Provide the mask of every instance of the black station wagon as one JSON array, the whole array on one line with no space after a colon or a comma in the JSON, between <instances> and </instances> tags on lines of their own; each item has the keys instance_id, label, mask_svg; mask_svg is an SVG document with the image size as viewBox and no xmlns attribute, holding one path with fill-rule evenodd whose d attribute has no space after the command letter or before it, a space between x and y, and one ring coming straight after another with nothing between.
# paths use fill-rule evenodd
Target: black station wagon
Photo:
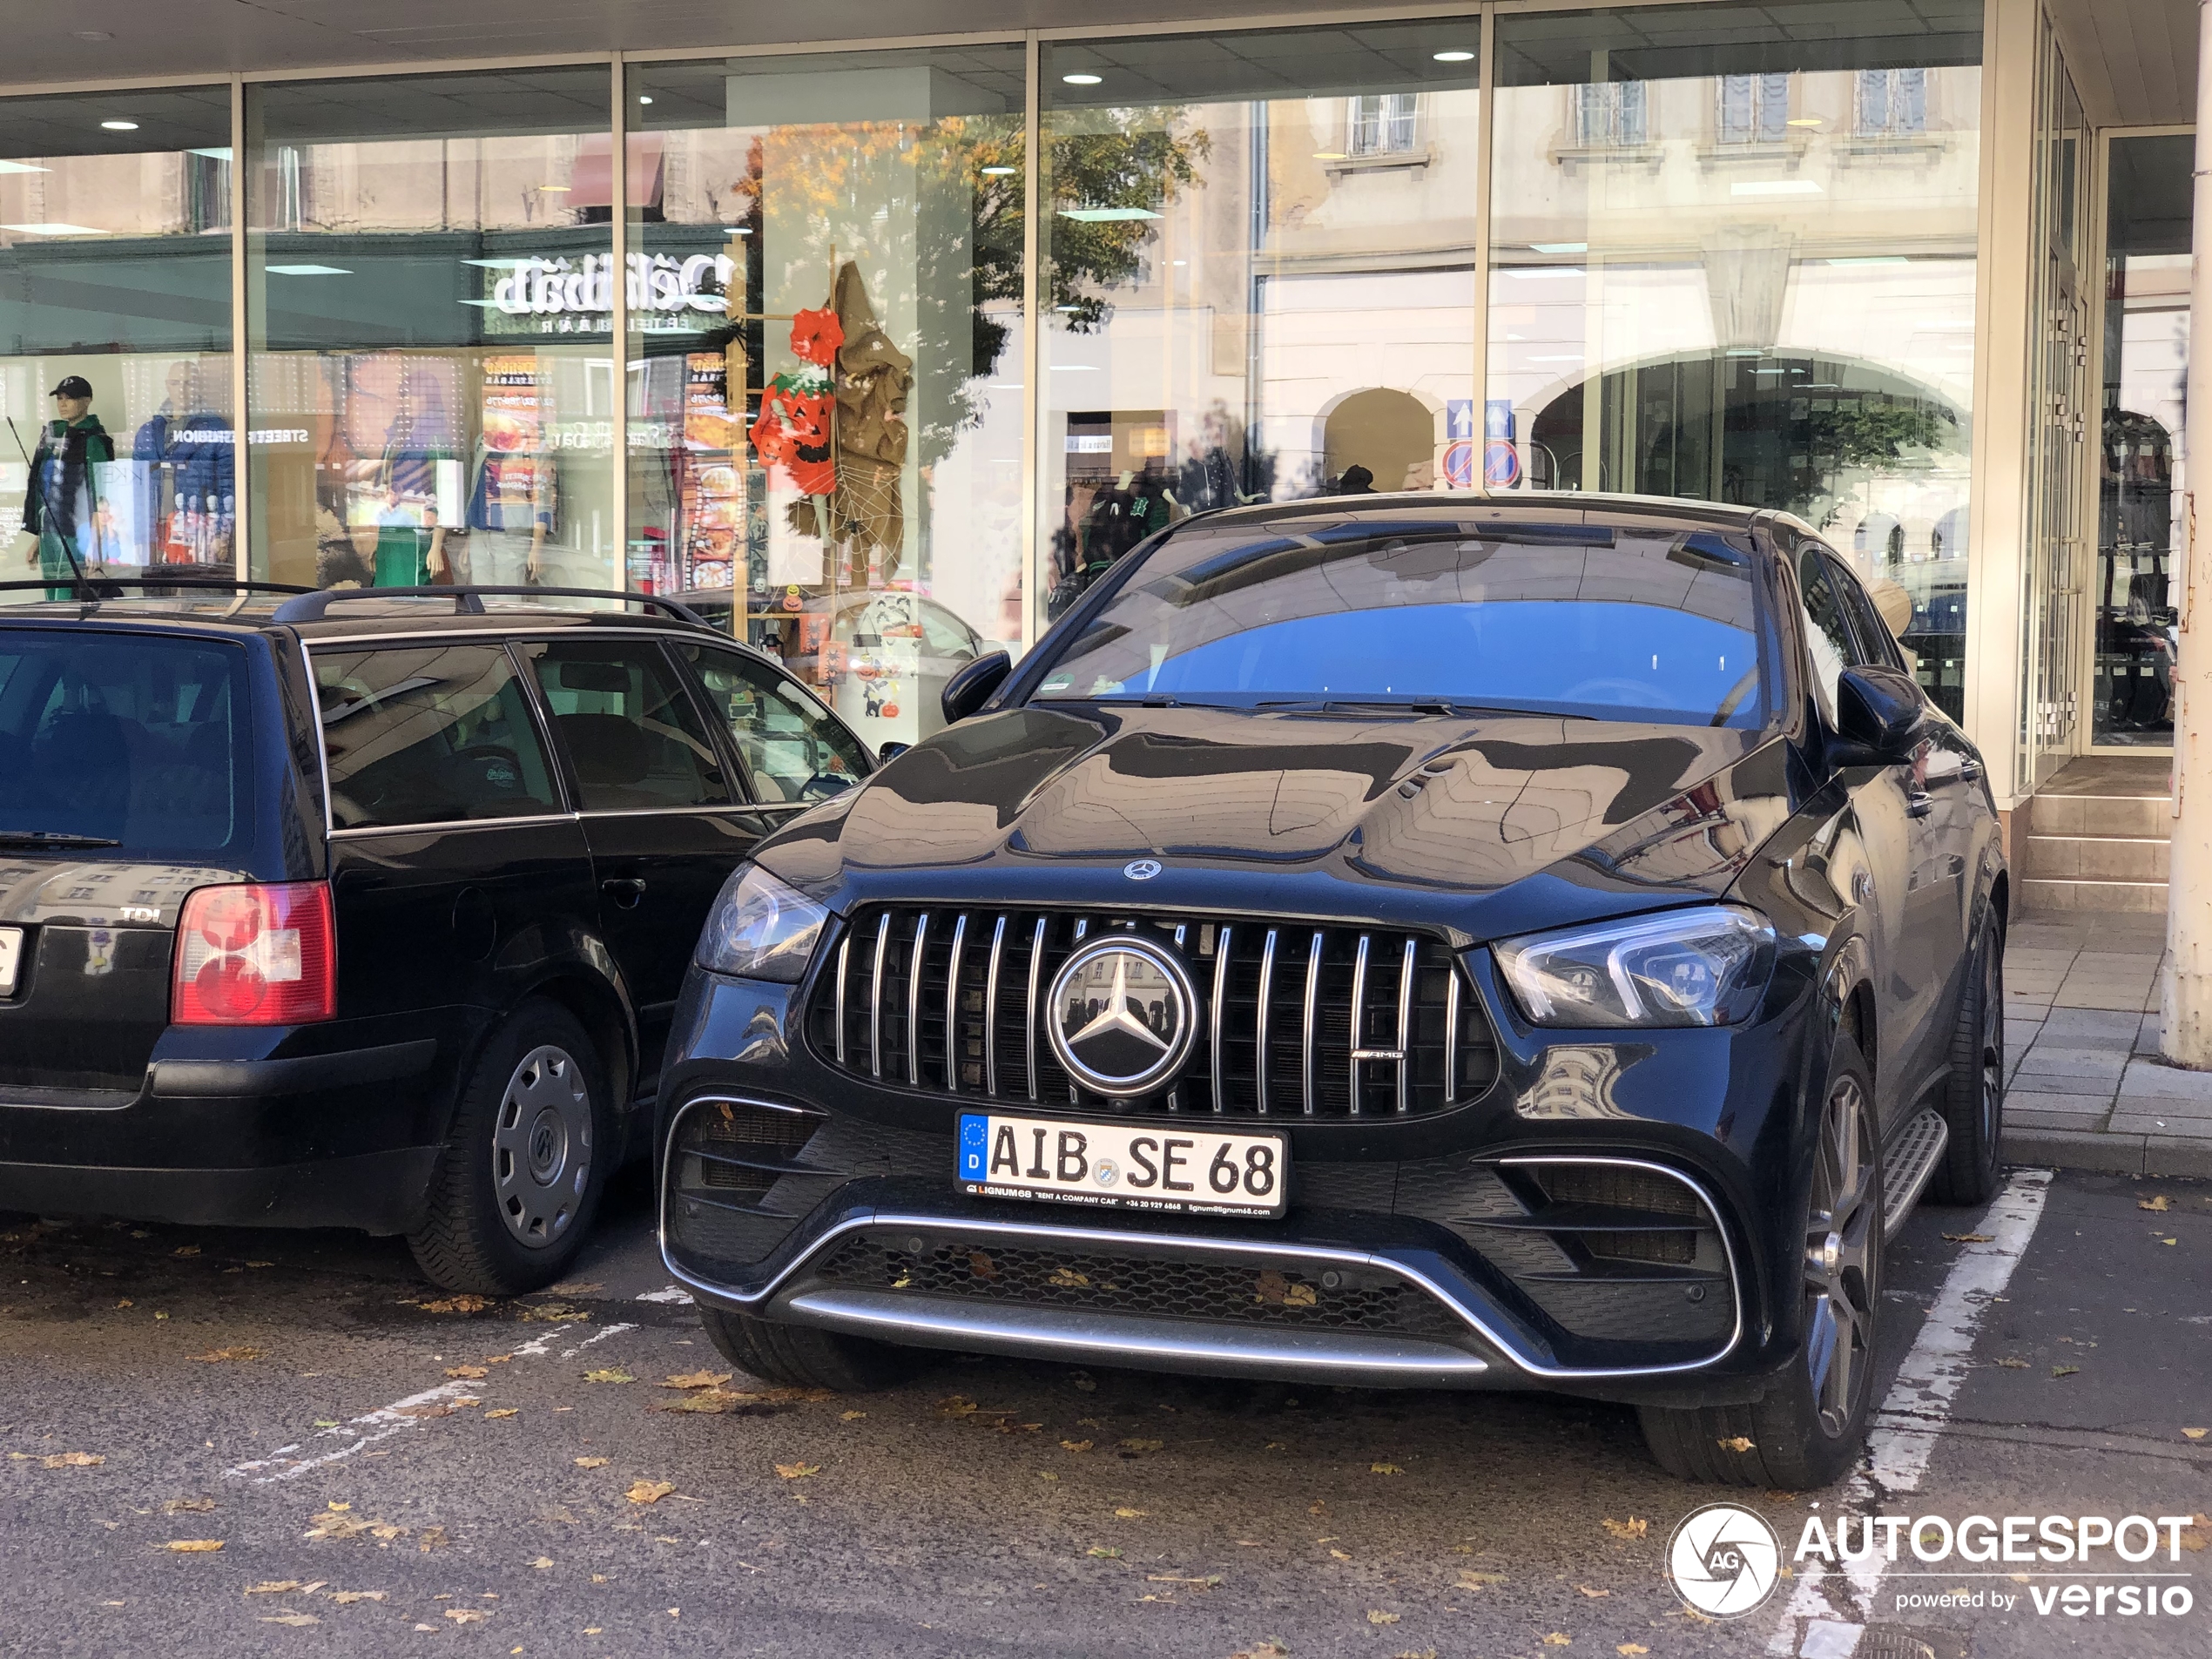
<instances>
[{"instance_id":1,"label":"black station wagon","mask_svg":"<svg viewBox=\"0 0 2212 1659\"><path fill-rule=\"evenodd\" d=\"M694 941L725 876L766 832L873 770L865 745L782 667L664 605L641 616L617 595L497 598L453 590L280 594L240 590L28 605L0 610L0 1208L224 1224L351 1226L407 1235L425 1272L452 1289L513 1292L556 1279L581 1242L608 1172L644 1135L670 1020Z\"/></svg>"},{"instance_id":2,"label":"black station wagon","mask_svg":"<svg viewBox=\"0 0 2212 1659\"><path fill-rule=\"evenodd\" d=\"M730 1360L777 1380L852 1387L894 1377L925 1347L1352 1385L1558 1390L1635 1404L1657 1460L1681 1476L1800 1489L1835 1479L1862 1440L1881 1322L1884 1240L1922 1195L1972 1203L1993 1190L2003 1089L2000 965L2008 878L1979 754L1924 694L1865 590L1811 527L1783 515L1675 502L1533 494L1308 502L1197 516L1128 555L1015 667L986 658L946 688L947 729L765 840L724 889L685 988L664 1076L663 1250Z\"/></svg>"}]
</instances>

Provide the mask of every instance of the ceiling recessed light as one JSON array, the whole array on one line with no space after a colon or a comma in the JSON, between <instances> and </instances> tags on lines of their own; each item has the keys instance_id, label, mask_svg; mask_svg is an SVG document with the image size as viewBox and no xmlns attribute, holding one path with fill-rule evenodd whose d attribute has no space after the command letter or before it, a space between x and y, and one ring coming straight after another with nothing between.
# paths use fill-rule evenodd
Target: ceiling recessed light
<instances>
[{"instance_id":1,"label":"ceiling recessed light","mask_svg":"<svg viewBox=\"0 0 2212 1659\"><path fill-rule=\"evenodd\" d=\"M980 173L988 176L1007 176L1015 174L1018 171L1017 167L1008 165L988 165L979 168Z\"/></svg>"},{"instance_id":2,"label":"ceiling recessed light","mask_svg":"<svg viewBox=\"0 0 2212 1659\"><path fill-rule=\"evenodd\" d=\"M349 269L314 263L272 265L264 267L270 274L303 277L354 273Z\"/></svg>"},{"instance_id":3,"label":"ceiling recessed light","mask_svg":"<svg viewBox=\"0 0 2212 1659\"><path fill-rule=\"evenodd\" d=\"M1088 86L1100 84L1103 78L1095 73L1068 73L1062 78L1064 84L1073 85Z\"/></svg>"},{"instance_id":4,"label":"ceiling recessed light","mask_svg":"<svg viewBox=\"0 0 2212 1659\"><path fill-rule=\"evenodd\" d=\"M654 100L651 96L640 95L637 101L642 105L651 105Z\"/></svg>"},{"instance_id":5,"label":"ceiling recessed light","mask_svg":"<svg viewBox=\"0 0 2212 1659\"><path fill-rule=\"evenodd\" d=\"M570 193L571 187L564 185L547 184L536 187L540 192L555 193Z\"/></svg>"},{"instance_id":6,"label":"ceiling recessed light","mask_svg":"<svg viewBox=\"0 0 2212 1659\"><path fill-rule=\"evenodd\" d=\"M1433 61L1442 63L1460 63L1471 61L1476 54L1471 51L1455 49L1433 53Z\"/></svg>"},{"instance_id":7,"label":"ceiling recessed light","mask_svg":"<svg viewBox=\"0 0 2212 1659\"><path fill-rule=\"evenodd\" d=\"M725 233L732 235L743 236L750 234L750 228L743 226L725 227Z\"/></svg>"},{"instance_id":8,"label":"ceiling recessed light","mask_svg":"<svg viewBox=\"0 0 2212 1659\"><path fill-rule=\"evenodd\" d=\"M1824 123L1821 117L1791 118L1785 124L1791 127L1807 128L1821 126Z\"/></svg>"},{"instance_id":9,"label":"ceiling recessed light","mask_svg":"<svg viewBox=\"0 0 2212 1659\"><path fill-rule=\"evenodd\" d=\"M1313 158L1324 161L1336 161L1348 158L1345 152L1313 152Z\"/></svg>"},{"instance_id":10,"label":"ceiling recessed light","mask_svg":"<svg viewBox=\"0 0 2212 1659\"><path fill-rule=\"evenodd\" d=\"M1140 221L1158 219L1163 216L1154 211L1134 207L1067 208L1060 210L1060 216L1084 223Z\"/></svg>"},{"instance_id":11,"label":"ceiling recessed light","mask_svg":"<svg viewBox=\"0 0 2212 1659\"><path fill-rule=\"evenodd\" d=\"M111 119L103 121L99 124L104 130L117 132L128 132L139 130L138 122L123 119Z\"/></svg>"}]
</instances>

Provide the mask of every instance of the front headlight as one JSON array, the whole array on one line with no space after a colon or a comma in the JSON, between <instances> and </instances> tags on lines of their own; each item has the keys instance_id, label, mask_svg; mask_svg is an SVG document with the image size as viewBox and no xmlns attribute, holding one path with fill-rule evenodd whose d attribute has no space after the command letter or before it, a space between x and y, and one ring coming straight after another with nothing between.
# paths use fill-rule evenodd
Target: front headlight
<instances>
[{"instance_id":1,"label":"front headlight","mask_svg":"<svg viewBox=\"0 0 2212 1659\"><path fill-rule=\"evenodd\" d=\"M829 913L757 865L750 863L739 867L726 880L703 930L696 955L698 965L716 973L794 984L802 976Z\"/></svg>"},{"instance_id":2,"label":"front headlight","mask_svg":"<svg viewBox=\"0 0 2212 1659\"><path fill-rule=\"evenodd\" d=\"M1711 906L1502 941L1493 948L1501 972L1530 1022L1542 1027L1711 1026L1732 1023L1752 1012L1773 968L1776 934L1770 922L1751 910L1734 906Z\"/></svg>"}]
</instances>

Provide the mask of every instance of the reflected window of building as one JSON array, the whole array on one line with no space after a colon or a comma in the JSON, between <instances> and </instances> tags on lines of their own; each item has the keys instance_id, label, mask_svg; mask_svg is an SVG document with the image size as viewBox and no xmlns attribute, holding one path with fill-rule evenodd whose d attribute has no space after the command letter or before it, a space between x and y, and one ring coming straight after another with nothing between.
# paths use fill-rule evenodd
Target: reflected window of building
<instances>
[{"instance_id":1,"label":"reflected window of building","mask_svg":"<svg viewBox=\"0 0 2212 1659\"><path fill-rule=\"evenodd\" d=\"M7 512L8 582L70 575L77 569L235 569L236 459L231 355L230 249L233 183L228 86L0 99L0 409L12 432L0 442L0 495Z\"/></svg>"},{"instance_id":2,"label":"reflected window of building","mask_svg":"<svg viewBox=\"0 0 2212 1659\"><path fill-rule=\"evenodd\" d=\"M1026 605L1022 554L1024 130L1022 49L1009 45L633 65L630 72L630 258L650 275L650 300L631 310L629 352L629 568L634 585L684 594L752 644L774 651L870 741L914 742L939 728L941 685L980 649L1022 648Z\"/></svg>"},{"instance_id":3,"label":"reflected window of building","mask_svg":"<svg viewBox=\"0 0 2212 1659\"><path fill-rule=\"evenodd\" d=\"M1472 352L1480 154L1476 23L1456 20L1048 44L1042 65L1042 252L1038 559L1033 629L1058 617L1096 578L1149 536L1196 511L1255 501L1471 487L1478 462Z\"/></svg>"},{"instance_id":4,"label":"reflected window of building","mask_svg":"<svg viewBox=\"0 0 2212 1659\"><path fill-rule=\"evenodd\" d=\"M2188 135L2114 136L2108 146L2107 222L2102 327L2102 438L2096 499L2097 562L2093 594L2095 639L2093 739L2100 745L2170 745L2173 738L2173 666L2178 639L2176 565L2182 534L2194 140Z\"/></svg>"},{"instance_id":5,"label":"reflected window of building","mask_svg":"<svg viewBox=\"0 0 2212 1659\"><path fill-rule=\"evenodd\" d=\"M1667 7L1500 17L1483 474L1492 485L1638 492L1782 509L1807 520L1871 583L1896 581L1912 599L1905 640L1932 695L1954 716L1963 713L1966 530L1972 435L1982 9L1972 0L1931 0L1905 12L1858 13L1784 0L1752 14ZM1910 146L1865 142L1909 133Z\"/></svg>"},{"instance_id":6,"label":"reflected window of building","mask_svg":"<svg viewBox=\"0 0 2212 1659\"><path fill-rule=\"evenodd\" d=\"M253 439L251 504L257 575L311 584L621 586L614 505L610 96L605 66L253 85L246 89L248 392ZM625 278L636 308L654 279L634 261Z\"/></svg>"}]
</instances>

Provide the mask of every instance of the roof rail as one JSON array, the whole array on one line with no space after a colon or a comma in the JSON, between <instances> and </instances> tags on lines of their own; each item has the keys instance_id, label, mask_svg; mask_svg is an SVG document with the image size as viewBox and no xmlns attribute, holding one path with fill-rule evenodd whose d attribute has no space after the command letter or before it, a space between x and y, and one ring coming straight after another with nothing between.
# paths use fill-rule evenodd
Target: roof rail
<instances>
[{"instance_id":1,"label":"roof rail","mask_svg":"<svg viewBox=\"0 0 2212 1659\"><path fill-rule=\"evenodd\" d=\"M304 596L315 590L301 585L241 580L207 573L194 567L181 567L167 574L125 577L105 575L67 575L37 579L0 582L0 591L68 588L78 590L80 600L122 597L122 593L99 593L100 589L148 588L206 589L217 591L263 592Z\"/></svg>"},{"instance_id":2,"label":"roof rail","mask_svg":"<svg viewBox=\"0 0 2212 1659\"><path fill-rule=\"evenodd\" d=\"M278 623L295 624L323 620L330 605L337 602L382 598L441 598L454 602L456 614L487 615L482 596L549 597L586 598L655 607L682 621L712 631L712 625L687 606L662 596L638 592L563 587L522 586L442 585L437 586L289 590L299 596L277 607L272 619Z\"/></svg>"}]
</instances>

